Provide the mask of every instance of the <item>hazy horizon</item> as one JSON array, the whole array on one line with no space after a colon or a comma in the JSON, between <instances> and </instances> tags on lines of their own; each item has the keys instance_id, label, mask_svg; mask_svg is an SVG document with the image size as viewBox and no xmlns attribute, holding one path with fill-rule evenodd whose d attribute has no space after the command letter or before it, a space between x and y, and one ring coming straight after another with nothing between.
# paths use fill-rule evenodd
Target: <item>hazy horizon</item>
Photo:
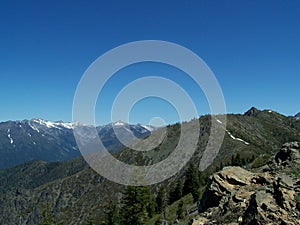
<instances>
[{"instance_id":1,"label":"hazy horizon","mask_svg":"<svg viewBox=\"0 0 300 225\"><path fill-rule=\"evenodd\" d=\"M17 121L23 121L30 120L39 119L47 121L56 122L62 122L66 123L79 122L80 124L80 121L73 121L55 120L51 120L46 118L32 117L34 118L29 118L10 120L0 120L0 122ZM226 115L231 114L243 114L249 110L253 107L257 108L258 110L265 111L272 110L270 111L275 112L285 116L296 116L296 114L300 113L300 110L294 114L290 115L285 114L275 110L267 108L258 108L254 106L252 106L247 109L247 110L240 112L227 112ZM108 121L107 123L97 124L95 125L99 126L108 125L106 124L115 123L119 121L126 122L128 121L116 120L114 121ZM139 122L133 123L129 121L129 124L137 124L148 125L149 123L146 124L144 123ZM204 114L200 114L199 117L207 115L210 115L210 113L206 113ZM173 122L169 124L174 124L179 122L181 121L173 121ZM192 117L191 120L193 119Z\"/></svg>"}]
</instances>

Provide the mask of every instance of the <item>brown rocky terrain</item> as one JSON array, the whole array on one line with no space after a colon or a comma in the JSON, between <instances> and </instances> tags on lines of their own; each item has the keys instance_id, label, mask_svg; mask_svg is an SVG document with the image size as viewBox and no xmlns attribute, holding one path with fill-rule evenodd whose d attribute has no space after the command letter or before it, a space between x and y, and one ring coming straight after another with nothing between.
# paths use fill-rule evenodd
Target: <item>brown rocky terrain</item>
<instances>
[{"instance_id":1,"label":"brown rocky terrain","mask_svg":"<svg viewBox=\"0 0 300 225\"><path fill-rule=\"evenodd\" d=\"M272 225L276 224L281 225L296 225L300 224L300 143L298 142L284 144L281 149L275 156L271 158L268 164L264 166L251 171L246 170L240 167L226 167L209 178L209 182L199 205L199 215L192 222L193 225L227 224L234 225Z\"/></svg>"}]
</instances>

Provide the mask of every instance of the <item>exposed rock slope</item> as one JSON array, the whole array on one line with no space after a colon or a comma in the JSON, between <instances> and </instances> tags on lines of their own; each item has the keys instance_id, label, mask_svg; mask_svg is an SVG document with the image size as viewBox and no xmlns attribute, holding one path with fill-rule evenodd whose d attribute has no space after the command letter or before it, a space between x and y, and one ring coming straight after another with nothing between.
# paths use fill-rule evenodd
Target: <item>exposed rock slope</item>
<instances>
[{"instance_id":1,"label":"exposed rock slope","mask_svg":"<svg viewBox=\"0 0 300 225\"><path fill-rule=\"evenodd\" d=\"M283 145L281 149L270 161L267 165L251 172L239 167L227 167L210 177L208 185L199 206L200 216L193 221L193 225L210 224L238 224L242 225L285 224L295 225L300 223L300 152L300 143L294 142Z\"/></svg>"}]
</instances>

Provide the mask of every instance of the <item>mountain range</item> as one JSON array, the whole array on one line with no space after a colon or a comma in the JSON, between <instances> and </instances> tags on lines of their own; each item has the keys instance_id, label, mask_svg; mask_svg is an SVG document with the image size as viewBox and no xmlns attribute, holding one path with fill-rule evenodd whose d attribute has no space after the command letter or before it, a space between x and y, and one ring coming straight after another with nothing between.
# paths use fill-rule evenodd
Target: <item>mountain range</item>
<instances>
[{"instance_id":1,"label":"mountain range","mask_svg":"<svg viewBox=\"0 0 300 225\"><path fill-rule=\"evenodd\" d=\"M96 138L91 131L94 127L75 123L53 122L40 119L31 119L33 120L14 121L10 121L0 123L0 169L11 167L31 160L41 160L49 162L65 161L80 156L80 152L78 148L74 137L73 130L76 126L80 126L85 140L89 142ZM125 147L117 138L114 131L115 130L125 138L132 132L137 138L143 138L151 134L151 132L156 128L149 126L144 126L139 124L135 125L128 124L120 121L102 126L96 127L98 134L104 145L111 153Z\"/></svg>"},{"instance_id":2,"label":"mountain range","mask_svg":"<svg viewBox=\"0 0 300 225\"><path fill-rule=\"evenodd\" d=\"M64 162L47 162L39 160L30 161L11 168L0 171L0 224L39 224L45 210L51 211L57 224L103 224L106 208L114 202L119 203L126 187L109 181L92 170L85 162L81 156ZM288 117L271 110L260 110L252 108L244 114L227 114L227 123L225 139L219 152L212 165L202 172L202 177L207 177L227 165L231 165L237 162L247 168L259 168L267 164L271 156L275 154L285 142L300 141L300 121L293 117ZM145 152L136 151L126 148L113 152L114 156L125 163L139 165L150 165L165 159L177 145L180 134L180 124L167 125L167 136L159 146L153 150ZM199 165L203 153L210 133L211 119L219 119L208 115L199 118L200 126L200 134L196 152L188 164L173 177L159 184L150 187L153 196L157 196L160 188L165 186L172 190L177 181L185 181L190 164ZM195 207L188 196L183 198L184 206L188 212L191 207ZM171 224L176 222L176 217L172 213L172 204L167 216ZM16 142L15 134L10 132L14 142L10 143L9 135L5 132L6 142L10 145ZM148 224L157 224L161 215L154 215ZM47 127L52 131L61 132L59 128ZM41 132L35 131L39 134L44 134L41 127L36 127ZM109 132L111 128L107 125L105 133ZM13 128L5 127L4 132L8 130ZM24 122L30 127L28 121ZM91 220L99 222L92 223Z\"/></svg>"}]
</instances>

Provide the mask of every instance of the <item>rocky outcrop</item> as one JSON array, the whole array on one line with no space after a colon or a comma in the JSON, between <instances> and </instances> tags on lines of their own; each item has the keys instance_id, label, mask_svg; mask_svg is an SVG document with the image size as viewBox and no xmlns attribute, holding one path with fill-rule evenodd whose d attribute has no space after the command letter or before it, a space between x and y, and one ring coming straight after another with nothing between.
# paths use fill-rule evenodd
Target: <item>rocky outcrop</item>
<instances>
[{"instance_id":1,"label":"rocky outcrop","mask_svg":"<svg viewBox=\"0 0 300 225\"><path fill-rule=\"evenodd\" d=\"M249 116L254 117L252 116L257 116L257 114L261 112L261 111L254 107L250 108L249 110L243 114L246 116Z\"/></svg>"},{"instance_id":2,"label":"rocky outcrop","mask_svg":"<svg viewBox=\"0 0 300 225\"><path fill-rule=\"evenodd\" d=\"M275 161L277 164L281 164L282 163L286 164L290 163L287 161L296 161L300 159L300 143L298 142L291 142L293 143L288 143L284 145L283 146L279 152L275 155Z\"/></svg>"},{"instance_id":3,"label":"rocky outcrop","mask_svg":"<svg viewBox=\"0 0 300 225\"><path fill-rule=\"evenodd\" d=\"M300 224L300 158L300 143L292 142L284 145L274 158L270 160L268 172L263 168L251 172L239 167L227 167L210 177L209 182L199 205L199 217L193 221L192 225L217 224L236 224L245 225L284 224L293 225Z\"/></svg>"}]
</instances>

